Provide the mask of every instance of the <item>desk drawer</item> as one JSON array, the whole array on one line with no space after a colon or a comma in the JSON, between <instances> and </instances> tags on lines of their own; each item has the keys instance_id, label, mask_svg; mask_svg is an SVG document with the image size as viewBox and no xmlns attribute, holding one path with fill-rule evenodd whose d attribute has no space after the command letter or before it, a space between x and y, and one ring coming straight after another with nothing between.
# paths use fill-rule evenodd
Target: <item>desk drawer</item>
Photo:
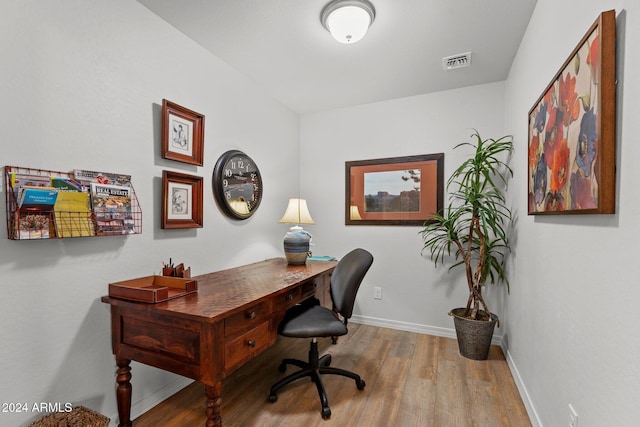
<instances>
[{"instance_id":1,"label":"desk drawer","mask_svg":"<svg viewBox=\"0 0 640 427\"><path fill-rule=\"evenodd\" d=\"M249 307L246 309L229 317L224 320L225 328L225 337L254 328L259 324L263 322L268 318L270 311L268 302L263 302Z\"/></svg>"},{"instance_id":2,"label":"desk drawer","mask_svg":"<svg viewBox=\"0 0 640 427\"><path fill-rule=\"evenodd\" d=\"M315 295L317 287L316 282L312 280L304 283L297 287L277 296L273 301L274 305L274 311L285 310L306 299Z\"/></svg>"},{"instance_id":3,"label":"desk drawer","mask_svg":"<svg viewBox=\"0 0 640 427\"><path fill-rule=\"evenodd\" d=\"M316 283L316 280L322 280L322 278L318 278L318 279L311 281L303 283L301 287L301 293L302 291L301 299L303 300L315 295L316 290L318 287L318 283Z\"/></svg>"},{"instance_id":4,"label":"desk drawer","mask_svg":"<svg viewBox=\"0 0 640 427\"><path fill-rule=\"evenodd\" d=\"M295 287L297 288L291 289L284 293L279 295L273 299L274 311L285 310L300 302L301 298L301 287Z\"/></svg>"},{"instance_id":5,"label":"desk drawer","mask_svg":"<svg viewBox=\"0 0 640 427\"><path fill-rule=\"evenodd\" d=\"M269 346L273 342L270 330L270 321L265 321L255 328L252 329L236 338L231 340L225 344L225 370L228 374L233 370L254 357Z\"/></svg>"}]
</instances>

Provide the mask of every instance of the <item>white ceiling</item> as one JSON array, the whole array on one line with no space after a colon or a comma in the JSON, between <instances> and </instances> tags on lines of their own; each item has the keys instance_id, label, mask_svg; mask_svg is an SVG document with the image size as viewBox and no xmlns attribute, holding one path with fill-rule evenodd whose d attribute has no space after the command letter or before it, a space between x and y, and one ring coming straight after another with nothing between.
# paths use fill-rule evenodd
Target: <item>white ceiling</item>
<instances>
[{"instance_id":1,"label":"white ceiling","mask_svg":"<svg viewBox=\"0 0 640 427\"><path fill-rule=\"evenodd\" d=\"M320 23L320 13L329 0L137 0L143 5L237 70L255 82L271 95L296 112L305 113L386 100L479 84L505 80L537 0L371 0L376 10L376 18L364 39L354 45L343 45L335 41ZM472 55L472 66L444 72L441 58L470 51Z\"/></svg>"}]
</instances>

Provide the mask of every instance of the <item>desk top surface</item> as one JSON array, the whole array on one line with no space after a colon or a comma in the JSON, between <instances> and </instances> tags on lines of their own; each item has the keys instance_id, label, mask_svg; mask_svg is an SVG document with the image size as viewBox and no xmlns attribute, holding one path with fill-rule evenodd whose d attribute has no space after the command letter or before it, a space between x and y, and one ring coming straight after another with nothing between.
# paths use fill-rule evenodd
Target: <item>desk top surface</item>
<instances>
[{"instance_id":1,"label":"desk top surface","mask_svg":"<svg viewBox=\"0 0 640 427\"><path fill-rule=\"evenodd\" d=\"M229 315L265 298L286 292L291 287L309 280L333 269L337 263L336 261L308 261L305 265L293 266L288 264L284 258L274 258L263 261L193 277L198 283L198 292L165 302L154 304L132 302L106 296L102 298L103 302L116 306L128 307L144 310L155 310L182 317L205 319L212 322L223 315Z\"/></svg>"}]
</instances>

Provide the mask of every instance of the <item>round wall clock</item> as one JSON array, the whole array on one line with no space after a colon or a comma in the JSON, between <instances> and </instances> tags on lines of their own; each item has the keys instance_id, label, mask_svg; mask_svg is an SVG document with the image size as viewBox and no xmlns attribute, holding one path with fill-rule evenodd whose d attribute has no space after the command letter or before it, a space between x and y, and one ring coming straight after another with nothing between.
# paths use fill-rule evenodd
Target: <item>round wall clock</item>
<instances>
[{"instance_id":1,"label":"round wall clock","mask_svg":"<svg viewBox=\"0 0 640 427\"><path fill-rule=\"evenodd\" d=\"M214 168L212 179L214 197L220 209L230 218L242 220L250 218L260 205L263 191L261 175L257 166L253 160L243 152L236 150L230 150L221 155Z\"/></svg>"}]
</instances>

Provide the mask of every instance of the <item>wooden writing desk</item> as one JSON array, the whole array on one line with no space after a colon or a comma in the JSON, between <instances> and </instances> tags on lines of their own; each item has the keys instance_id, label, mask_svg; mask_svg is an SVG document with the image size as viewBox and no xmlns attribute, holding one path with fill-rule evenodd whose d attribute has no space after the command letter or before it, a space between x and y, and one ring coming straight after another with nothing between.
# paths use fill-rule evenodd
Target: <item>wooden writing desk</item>
<instances>
[{"instance_id":1,"label":"wooden writing desk","mask_svg":"<svg viewBox=\"0 0 640 427\"><path fill-rule=\"evenodd\" d=\"M336 261L309 261L303 266L288 266L285 259L276 258L248 265L194 277L198 284L197 293L156 304L138 303L105 296L102 301L111 305L112 348L117 364L116 392L120 427L130 427L131 391L131 361L133 360L200 381L205 384L207 427L222 426L221 409L222 379L275 343L278 325L286 309L314 295L327 305L330 276Z\"/></svg>"}]
</instances>

